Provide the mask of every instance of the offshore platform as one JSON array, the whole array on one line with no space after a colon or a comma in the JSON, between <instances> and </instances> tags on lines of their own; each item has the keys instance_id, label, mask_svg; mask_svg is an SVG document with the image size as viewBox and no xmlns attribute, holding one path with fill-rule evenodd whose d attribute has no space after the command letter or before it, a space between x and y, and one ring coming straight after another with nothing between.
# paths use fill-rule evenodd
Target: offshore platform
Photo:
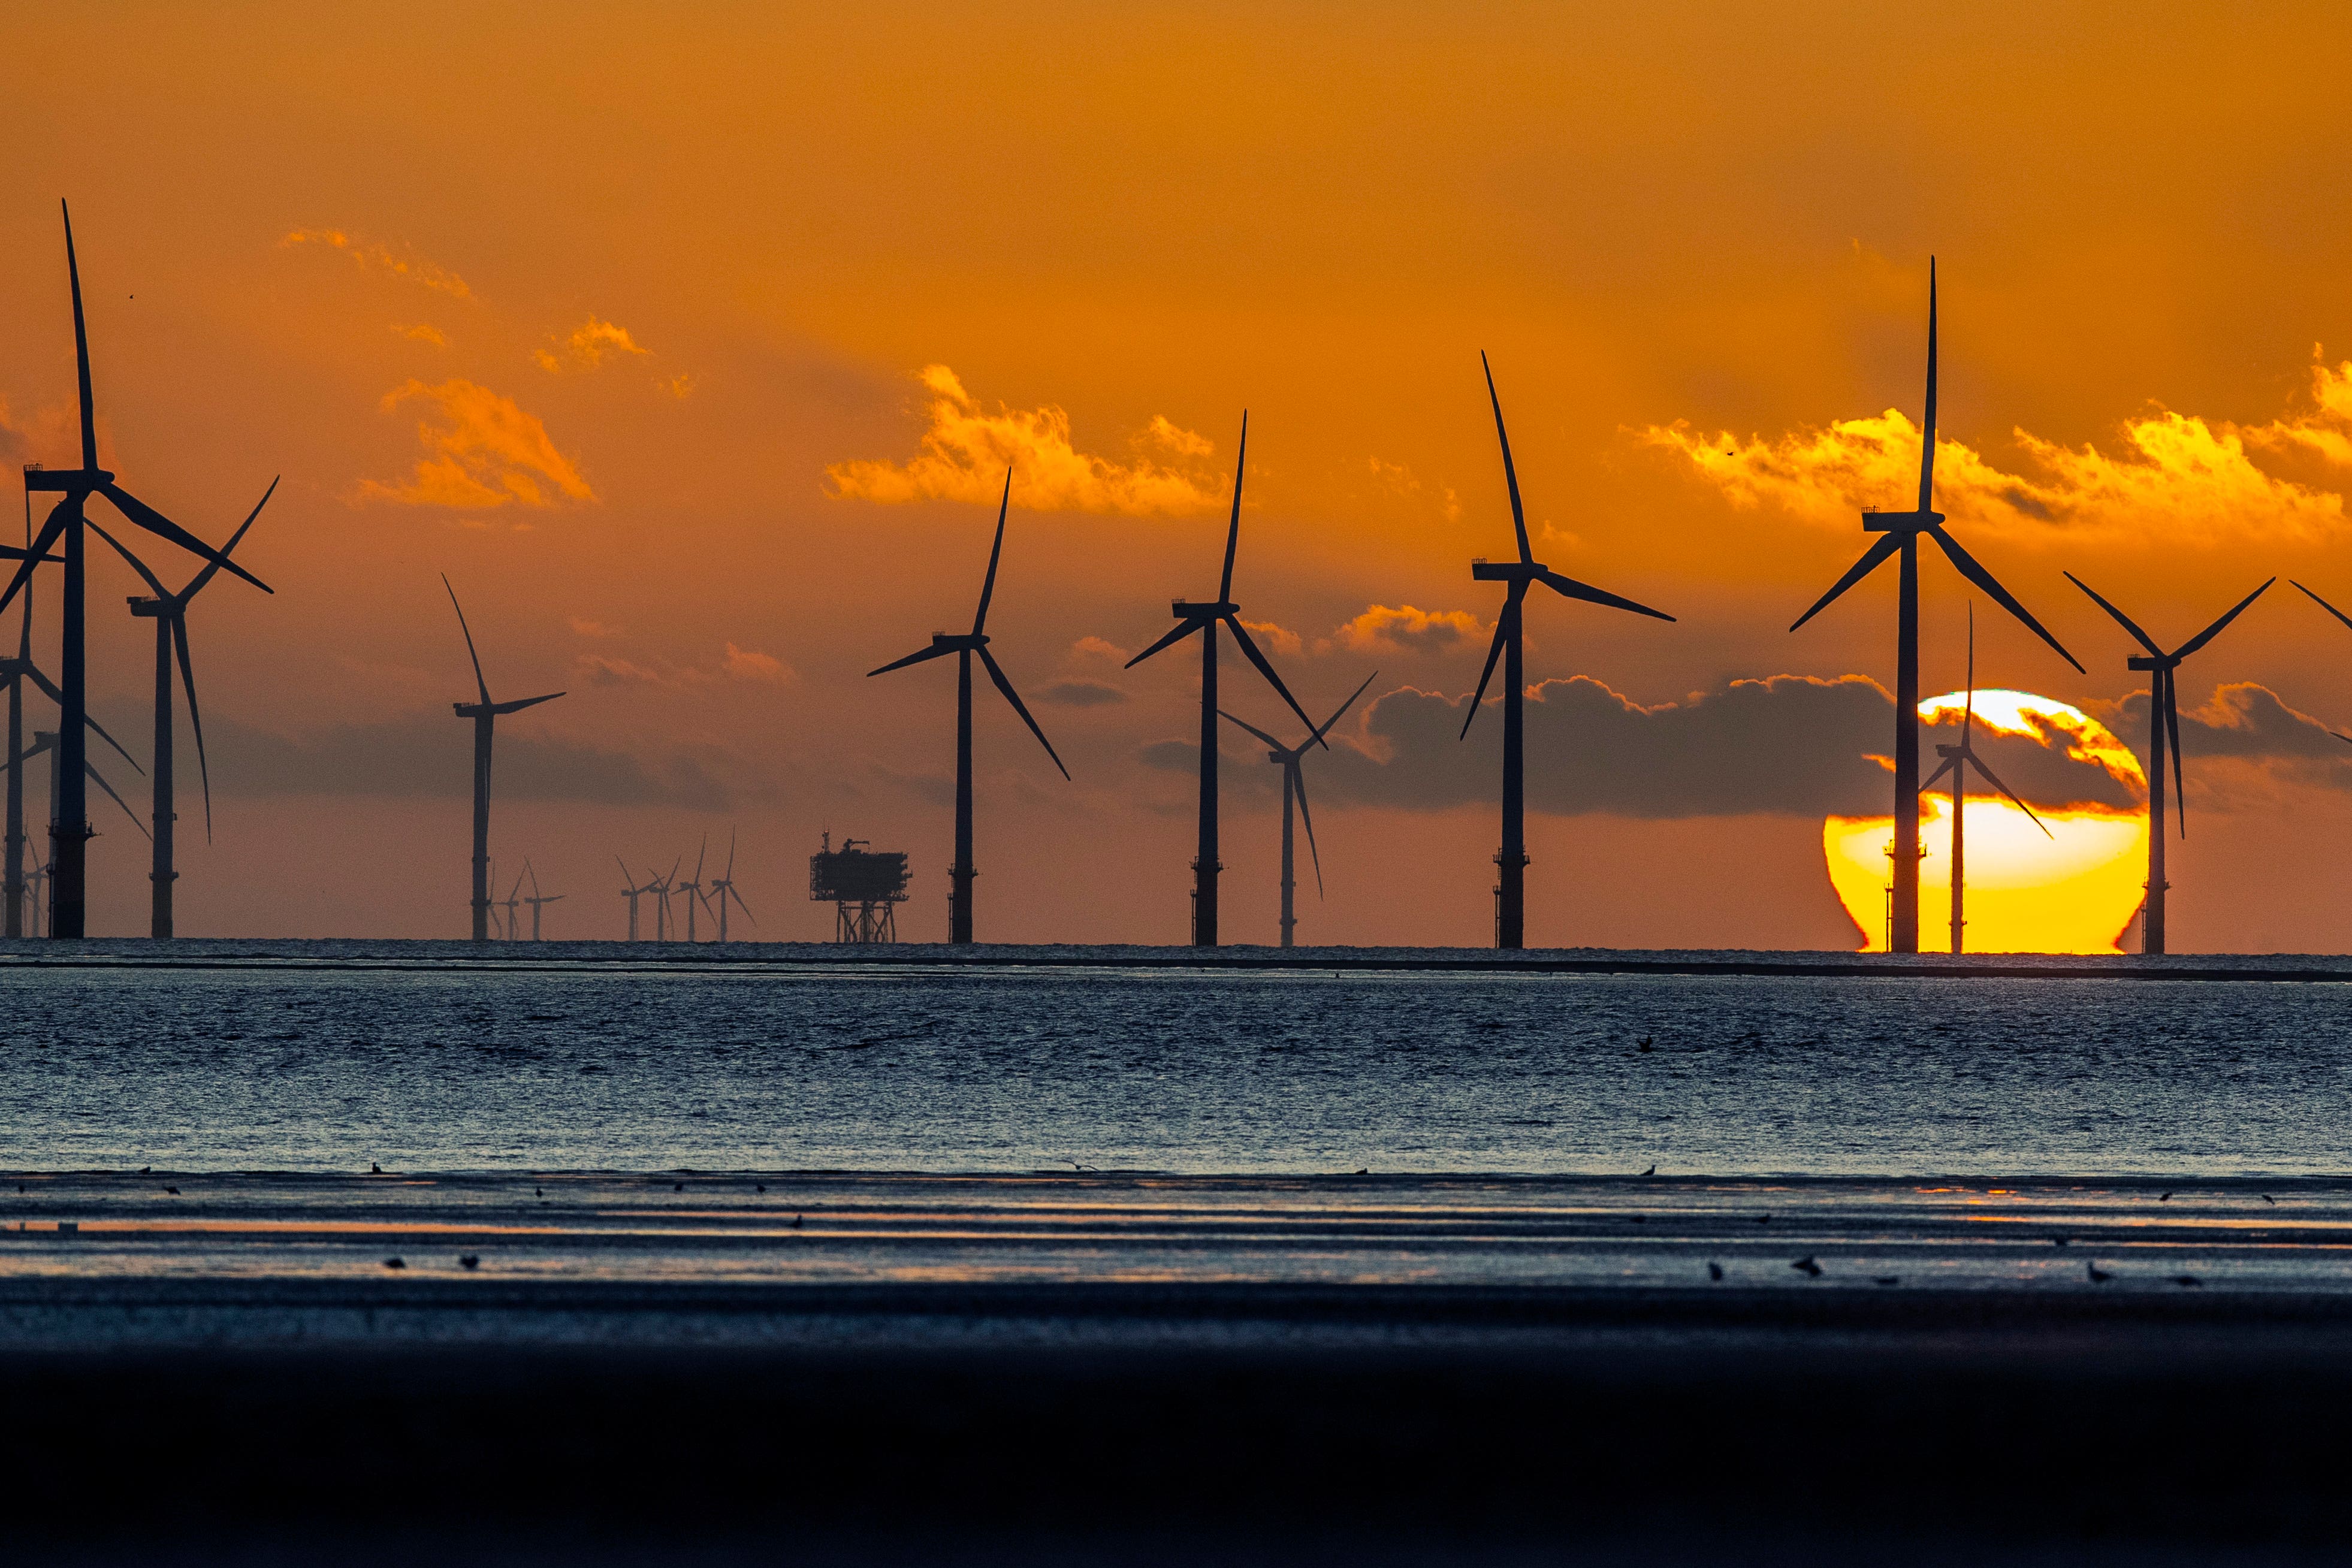
<instances>
[{"instance_id":1,"label":"offshore platform","mask_svg":"<svg viewBox=\"0 0 2352 1568\"><path fill-rule=\"evenodd\" d=\"M846 838L839 850L832 849L829 831L822 837L823 849L810 860L810 896L813 901L835 903L837 912L836 942L845 944L873 944L896 942L895 906L907 900L909 879L908 856L905 852L875 852L867 841Z\"/></svg>"}]
</instances>

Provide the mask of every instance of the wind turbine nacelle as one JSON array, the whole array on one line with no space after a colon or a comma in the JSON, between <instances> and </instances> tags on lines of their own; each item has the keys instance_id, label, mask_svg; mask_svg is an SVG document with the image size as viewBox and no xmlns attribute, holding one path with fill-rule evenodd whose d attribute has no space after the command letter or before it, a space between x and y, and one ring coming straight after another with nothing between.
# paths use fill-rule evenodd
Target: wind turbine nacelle
<instances>
[{"instance_id":1,"label":"wind turbine nacelle","mask_svg":"<svg viewBox=\"0 0 2352 1568\"><path fill-rule=\"evenodd\" d=\"M29 491L67 492L94 487L113 483L116 475L101 469L72 469L52 470L28 466L25 471L25 486Z\"/></svg>"},{"instance_id":2,"label":"wind turbine nacelle","mask_svg":"<svg viewBox=\"0 0 2352 1568\"><path fill-rule=\"evenodd\" d=\"M2168 662L2146 655L2135 655L2127 657L2126 665L2129 670L2143 672L2153 672L2169 667Z\"/></svg>"},{"instance_id":3,"label":"wind turbine nacelle","mask_svg":"<svg viewBox=\"0 0 2352 1568\"><path fill-rule=\"evenodd\" d=\"M164 613L162 601L152 597L139 596L131 596L126 599L134 618L161 618Z\"/></svg>"},{"instance_id":4,"label":"wind turbine nacelle","mask_svg":"<svg viewBox=\"0 0 2352 1568\"><path fill-rule=\"evenodd\" d=\"M1196 602L1178 600L1171 602L1171 612L1175 618L1208 620L1238 614L1240 605L1229 601L1209 602Z\"/></svg>"},{"instance_id":5,"label":"wind turbine nacelle","mask_svg":"<svg viewBox=\"0 0 2352 1568\"><path fill-rule=\"evenodd\" d=\"M1912 510L1901 512L1864 512L1863 524L1864 531L1881 533L1919 532L1946 521L1945 515L1932 510Z\"/></svg>"},{"instance_id":6,"label":"wind turbine nacelle","mask_svg":"<svg viewBox=\"0 0 2352 1568\"><path fill-rule=\"evenodd\" d=\"M1548 569L1543 563L1512 561L1499 562L1474 559L1471 569L1474 580L1485 581L1510 581L1533 578Z\"/></svg>"}]
</instances>

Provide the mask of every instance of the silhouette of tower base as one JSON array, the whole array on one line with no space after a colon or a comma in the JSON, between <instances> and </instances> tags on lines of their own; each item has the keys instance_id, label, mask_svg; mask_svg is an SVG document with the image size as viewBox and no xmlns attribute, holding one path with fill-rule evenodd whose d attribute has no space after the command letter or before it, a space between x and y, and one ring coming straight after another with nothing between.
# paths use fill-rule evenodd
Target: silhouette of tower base
<instances>
[{"instance_id":1,"label":"silhouette of tower base","mask_svg":"<svg viewBox=\"0 0 2352 1568\"><path fill-rule=\"evenodd\" d=\"M836 943L864 945L896 943L898 939L895 924L895 904L888 902L866 902L853 904L845 902L837 904Z\"/></svg>"}]
</instances>

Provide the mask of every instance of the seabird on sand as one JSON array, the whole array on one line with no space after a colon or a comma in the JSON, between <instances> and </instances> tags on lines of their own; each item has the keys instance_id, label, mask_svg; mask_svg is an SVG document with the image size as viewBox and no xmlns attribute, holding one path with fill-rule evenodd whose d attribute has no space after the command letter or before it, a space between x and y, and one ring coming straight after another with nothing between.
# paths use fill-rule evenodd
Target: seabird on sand
<instances>
[{"instance_id":1,"label":"seabird on sand","mask_svg":"<svg viewBox=\"0 0 2352 1568\"><path fill-rule=\"evenodd\" d=\"M1644 1177L1653 1176L1656 1174L1657 1167L1654 1163L1640 1175Z\"/></svg>"},{"instance_id":2,"label":"seabird on sand","mask_svg":"<svg viewBox=\"0 0 2352 1568\"><path fill-rule=\"evenodd\" d=\"M2095 1284L2105 1283L2114 1277L2109 1271L2102 1270L2094 1261L2086 1264L2086 1272L2088 1280Z\"/></svg>"},{"instance_id":3,"label":"seabird on sand","mask_svg":"<svg viewBox=\"0 0 2352 1568\"><path fill-rule=\"evenodd\" d=\"M1708 1274L1711 1281L1719 1281L1724 1278L1724 1271L1719 1263L1710 1260L1707 1265Z\"/></svg>"},{"instance_id":4,"label":"seabird on sand","mask_svg":"<svg viewBox=\"0 0 2352 1568\"><path fill-rule=\"evenodd\" d=\"M1822 1268L1811 1255L1808 1255L1790 1264L1790 1269L1806 1273L1810 1277L1819 1277L1822 1271Z\"/></svg>"},{"instance_id":5,"label":"seabird on sand","mask_svg":"<svg viewBox=\"0 0 2352 1568\"><path fill-rule=\"evenodd\" d=\"M458 1261L463 1270L472 1270L478 1268L480 1260L478 1255L472 1253L467 1253L459 1255Z\"/></svg>"},{"instance_id":6,"label":"seabird on sand","mask_svg":"<svg viewBox=\"0 0 2352 1568\"><path fill-rule=\"evenodd\" d=\"M405 1266L404 1261L402 1258L396 1256L388 1258L383 1260L383 1267L389 1270L404 1270Z\"/></svg>"}]
</instances>

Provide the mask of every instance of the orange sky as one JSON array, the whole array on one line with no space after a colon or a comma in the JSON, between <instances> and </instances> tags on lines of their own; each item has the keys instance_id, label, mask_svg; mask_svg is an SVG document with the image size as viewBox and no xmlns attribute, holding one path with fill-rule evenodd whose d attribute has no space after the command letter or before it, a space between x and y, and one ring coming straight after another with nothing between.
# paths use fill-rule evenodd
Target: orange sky
<instances>
[{"instance_id":1,"label":"orange sky","mask_svg":"<svg viewBox=\"0 0 2352 1568\"><path fill-rule=\"evenodd\" d=\"M1784 629L1863 548L1854 507L1900 505L1916 450L1927 256L1943 267L1945 507L1959 534L2087 664L2079 677L1995 612L1979 615L1979 677L2107 714L2134 686L2120 634L2058 575L2069 568L2177 643L2275 571L2352 605L2352 392L2327 369L2352 359L2345 16L2338 7L1976 5L1938 16L1858 5L1369 6L893 8L851 3L785 20L761 6L409 6L357 20L291 6L64 8L16 22L0 69L0 122L19 172L0 209L0 389L12 461L69 459L70 340L55 198L75 204L108 457L141 496L215 539L283 473L245 553L278 596L216 581L190 617L215 769L216 843L182 842L184 932L457 935L465 923L466 666L436 573L457 582L499 695L572 692L501 729L500 864L535 860L558 935L618 934L616 851L639 867L737 828L760 935L823 935L802 861L825 828L914 852L908 936L943 934L953 677L944 667L862 676L970 614L993 515L961 496L1015 446L1023 463L992 632L1077 781L1066 786L990 693L982 699L979 915L983 937L1176 941L1185 935L1191 779L1153 747L1192 736L1190 663L1118 664L1164 629L1169 598L1211 591L1239 413L1250 409L1252 465L1237 595L1306 706L1326 711L1377 665L1373 692L1467 693L1496 603L1465 559L1508 550L1508 520L1476 357L1492 353L1544 559L1681 616L1672 627L1539 599L1529 612L1530 680L1589 676L1645 710L1773 674L1892 680L1891 572L1792 636ZM2352 947L2352 773L2292 713L2352 727L2352 636L2282 583L2181 675L2185 702L2253 682L2287 718L2190 727L2190 838L2174 852L2173 943L2183 950ZM1694 946L1851 946L1820 857L1828 796L1657 805L1675 791L1531 785L1530 941ZM1333 768L1314 797L1329 896L1302 908L1302 940L1481 943L1490 937L1491 752L1383 757L1409 696L1342 728L1376 758ZM1237 742L1228 753L1227 930L1273 939L1276 772ZM119 609L135 580L106 566L92 586L94 706L119 735L143 730L150 635ZM111 810L92 855L94 930L143 929L145 845ZM1940 561L1926 569L1927 692L1958 685L1963 585ZM1698 748L1661 776L1738 775L1744 755ZM1278 711L1233 664L1227 690L1262 725Z\"/></svg>"}]
</instances>

